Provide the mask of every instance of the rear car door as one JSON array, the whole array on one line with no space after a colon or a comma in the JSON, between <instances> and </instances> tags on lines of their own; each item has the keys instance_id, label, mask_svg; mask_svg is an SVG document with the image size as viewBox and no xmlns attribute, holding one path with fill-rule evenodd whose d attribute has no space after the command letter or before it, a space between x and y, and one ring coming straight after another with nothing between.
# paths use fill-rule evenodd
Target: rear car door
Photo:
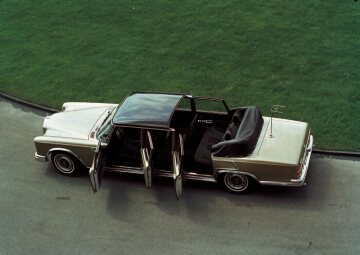
<instances>
[{"instance_id":1,"label":"rear car door","mask_svg":"<svg viewBox=\"0 0 360 255\"><path fill-rule=\"evenodd\" d=\"M183 136L180 134L176 134L176 132L173 132L172 143L172 170L173 172L174 186L177 200L181 197L182 193L183 185L184 181L184 174L182 164L182 160L184 153Z\"/></svg>"},{"instance_id":2,"label":"rear car door","mask_svg":"<svg viewBox=\"0 0 360 255\"><path fill-rule=\"evenodd\" d=\"M145 184L147 188L150 188L152 184L152 162L153 148L154 150L153 140L150 131L146 130L141 130L141 167L144 173Z\"/></svg>"}]
</instances>

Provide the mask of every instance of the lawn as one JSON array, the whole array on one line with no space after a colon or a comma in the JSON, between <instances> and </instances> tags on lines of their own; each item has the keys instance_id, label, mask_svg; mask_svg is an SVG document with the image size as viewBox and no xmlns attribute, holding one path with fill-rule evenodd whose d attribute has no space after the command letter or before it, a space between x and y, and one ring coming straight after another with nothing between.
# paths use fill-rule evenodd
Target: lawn
<instances>
[{"instance_id":1,"label":"lawn","mask_svg":"<svg viewBox=\"0 0 360 255\"><path fill-rule=\"evenodd\" d=\"M120 102L131 91L154 91L179 92L218 97L224 97L230 106L249 105L258 105L267 116L272 104L278 104L287 106L282 117L310 122L318 148L360 151L360 94L359 90L360 34L360 2L332 0L324 1L315 0L291 1L235 1L213 0L182 1L158 0L149 1L83 0L0 0L0 91L44 105L58 108L66 101Z\"/></svg>"}]
</instances>

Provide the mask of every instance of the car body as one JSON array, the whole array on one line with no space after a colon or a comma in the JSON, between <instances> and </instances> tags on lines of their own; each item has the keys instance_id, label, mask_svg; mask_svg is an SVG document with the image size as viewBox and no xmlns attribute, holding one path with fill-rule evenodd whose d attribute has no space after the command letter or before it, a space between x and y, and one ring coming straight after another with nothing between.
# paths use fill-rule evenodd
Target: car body
<instances>
[{"instance_id":1,"label":"car body","mask_svg":"<svg viewBox=\"0 0 360 255\"><path fill-rule=\"evenodd\" d=\"M229 109L224 99L177 94L153 93L140 92L131 94L120 104L84 103L64 103L62 111L45 118L43 127L44 135L34 138L36 152L34 157L40 161L46 161L50 158L57 170L66 175L75 175L82 169L88 169L94 193L99 190L104 171L124 172L144 175L146 187L151 187L153 175L173 178L176 196L180 198L184 180L188 179L223 183L225 188L231 192L240 193L248 191L252 184L288 186L304 186L313 146L313 138L308 124L303 122L262 116L260 110L254 106Z\"/></svg>"}]
</instances>

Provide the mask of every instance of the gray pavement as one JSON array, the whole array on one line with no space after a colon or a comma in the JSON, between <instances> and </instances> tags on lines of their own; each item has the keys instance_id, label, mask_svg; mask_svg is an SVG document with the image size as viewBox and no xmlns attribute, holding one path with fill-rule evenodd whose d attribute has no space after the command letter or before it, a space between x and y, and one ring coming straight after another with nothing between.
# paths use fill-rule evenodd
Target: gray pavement
<instances>
[{"instance_id":1,"label":"gray pavement","mask_svg":"<svg viewBox=\"0 0 360 255\"><path fill-rule=\"evenodd\" d=\"M225 192L215 184L195 182L187 182L182 200L176 200L171 181L166 179L155 179L152 189L146 190L142 177L117 174L105 174L101 191L93 195L88 176L71 178L57 174L51 164L36 162L34 158L33 138L37 135L41 135L43 115L0 100L0 254L262 254L360 254L360 162L351 158L327 158L314 155L311 161L307 187L298 188L262 187L254 193L246 195L236 195Z\"/></svg>"}]
</instances>

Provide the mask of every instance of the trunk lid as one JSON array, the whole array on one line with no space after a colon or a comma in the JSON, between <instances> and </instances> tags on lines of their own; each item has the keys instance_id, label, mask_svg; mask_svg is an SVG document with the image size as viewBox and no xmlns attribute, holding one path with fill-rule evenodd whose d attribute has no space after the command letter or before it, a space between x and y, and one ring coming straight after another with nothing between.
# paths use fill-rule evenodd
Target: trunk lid
<instances>
[{"instance_id":1,"label":"trunk lid","mask_svg":"<svg viewBox=\"0 0 360 255\"><path fill-rule=\"evenodd\" d=\"M274 118L272 120L272 133L271 128L270 118L264 116L264 122L263 129L260 135L256 148L250 157L262 162L272 162L278 164L298 165L300 163L306 144L309 133L309 128L307 123L303 122Z\"/></svg>"}]
</instances>

